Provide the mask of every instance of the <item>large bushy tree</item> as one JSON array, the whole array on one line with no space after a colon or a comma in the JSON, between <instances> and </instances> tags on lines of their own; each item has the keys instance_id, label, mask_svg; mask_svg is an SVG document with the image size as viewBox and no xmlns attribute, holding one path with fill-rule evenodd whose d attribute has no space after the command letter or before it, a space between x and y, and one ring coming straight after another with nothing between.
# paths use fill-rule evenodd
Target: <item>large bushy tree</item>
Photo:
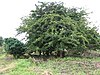
<instances>
[{"instance_id":1,"label":"large bushy tree","mask_svg":"<svg viewBox=\"0 0 100 75\"><path fill-rule=\"evenodd\" d=\"M90 44L100 44L100 36L94 28L92 28L88 27L89 22L87 20L86 16L88 15L85 11L85 10L77 8L68 8L64 7L63 3L51 2L46 3L44 2L38 2L40 3L39 5L35 5L36 7L36 9L31 11L31 14L29 16L22 19L22 24L17 30L19 35L21 33L26 33L27 40L27 44L31 51L39 51L41 55L41 52L46 53L44 54L50 55L48 54L53 52L51 51L57 51L59 56L59 52L66 50L70 50L71 52L75 51L77 53L83 52L89 48Z\"/></svg>"}]
</instances>

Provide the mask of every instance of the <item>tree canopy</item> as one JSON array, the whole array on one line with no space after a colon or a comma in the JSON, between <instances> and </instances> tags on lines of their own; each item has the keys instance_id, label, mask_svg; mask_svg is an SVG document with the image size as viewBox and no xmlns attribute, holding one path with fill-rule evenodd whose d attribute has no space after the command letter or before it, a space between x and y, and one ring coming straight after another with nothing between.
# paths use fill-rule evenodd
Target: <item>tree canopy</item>
<instances>
[{"instance_id":1,"label":"tree canopy","mask_svg":"<svg viewBox=\"0 0 100 75\"><path fill-rule=\"evenodd\" d=\"M39 51L41 55L41 52L45 52L46 54L51 53L53 52L51 51L56 51L73 50L71 51L75 50L77 52L82 52L93 47L89 47L92 45L94 46L94 44L96 45L95 49L100 48L100 36L97 32L95 28L96 27L90 28L88 25L89 23L86 17L88 16L88 15L85 10L84 10L80 8L68 8L64 7L63 3L61 1L60 3L54 2L46 2L48 3L42 2L38 2L40 3L39 5L35 5L36 7L36 9L32 10L30 15L22 19L22 25L17 29L18 33L18 34L25 33L26 33L27 42L27 46L33 51Z\"/></svg>"}]
</instances>

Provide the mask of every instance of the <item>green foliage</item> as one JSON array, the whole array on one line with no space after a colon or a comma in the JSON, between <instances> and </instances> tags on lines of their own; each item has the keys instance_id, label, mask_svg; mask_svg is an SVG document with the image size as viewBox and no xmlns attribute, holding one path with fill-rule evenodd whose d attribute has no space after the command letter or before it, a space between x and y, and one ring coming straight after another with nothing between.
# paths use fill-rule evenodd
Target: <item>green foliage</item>
<instances>
[{"instance_id":1,"label":"green foliage","mask_svg":"<svg viewBox=\"0 0 100 75\"><path fill-rule=\"evenodd\" d=\"M97 50L95 49L100 49L100 34L96 32L98 31L96 29L98 28L94 27L93 28L89 29L86 34L87 34L87 39L89 40L90 44L89 46L88 44L89 49L92 49Z\"/></svg>"},{"instance_id":2,"label":"green foliage","mask_svg":"<svg viewBox=\"0 0 100 75\"><path fill-rule=\"evenodd\" d=\"M3 39L4 38L0 37L0 46L4 45L3 44Z\"/></svg>"},{"instance_id":3,"label":"green foliage","mask_svg":"<svg viewBox=\"0 0 100 75\"><path fill-rule=\"evenodd\" d=\"M16 66L14 69L10 71L9 75L36 75L32 70L31 72L28 68L32 66L33 66L32 63L27 60L23 59L21 59L17 61Z\"/></svg>"},{"instance_id":4,"label":"green foliage","mask_svg":"<svg viewBox=\"0 0 100 75\"><path fill-rule=\"evenodd\" d=\"M26 49L25 45L17 39L15 38L5 38L4 41L4 46L5 50L8 54L12 54L15 58L17 58L24 54Z\"/></svg>"},{"instance_id":5,"label":"green foliage","mask_svg":"<svg viewBox=\"0 0 100 75\"><path fill-rule=\"evenodd\" d=\"M57 51L70 50L75 50L77 54L78 53L83 52L89 49L89 47L91 44L95 44L99 45L100 43L100 36L97 32L96 29L88 27L89 22L87 20L85 16L89 15L85 12L85 10L77 8L67 8L63 6L63 3L52 2L50 3L40 2L40 5L36 5L36 9L31 11L31 14L29 16L22 19L22 26L20 26L17 30L19 35L21 33L26 33L27 40L27 44L30 49L34 51L45 52L48 54L49 53L53 51ZM97 48L98 47L94 48L97 49Z\"/></svg>"}]
</instances>

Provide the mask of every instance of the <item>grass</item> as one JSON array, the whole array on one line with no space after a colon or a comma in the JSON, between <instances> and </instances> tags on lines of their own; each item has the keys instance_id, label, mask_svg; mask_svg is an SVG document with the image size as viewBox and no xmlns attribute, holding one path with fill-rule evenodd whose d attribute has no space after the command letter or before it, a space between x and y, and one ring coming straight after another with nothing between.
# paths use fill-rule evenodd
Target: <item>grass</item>
<instances>
[{"instance_id":1,"label":"grass","mask_svg":"<svg viewBox=\"0 0 100 75\"><path fill-rule=\"evenodd\" d=\"M14 59L10 56L8 56L4 53L5 54L0 54L0 75L43 75L41 74L45 71L51 72L52 74L53 75L100 75L100 59L99 57L91 58L84 58L76 57L72 57L58 58L45 61L32 61L32 59Z\"/></svg>"},{"instance_id":2,"label":"grass","mask_svg":"<svg viewBox=\"0 0 100 75\"><path fill-rule=\"evenodd\" d=\"M28 69L32 66L34 65L30 63L32 62L27 61L29 60L20 59L20 60L15 61L17 62L16 67L9 72L9 75L35 75L37 74Z\"/></svg>"}]
</instances>

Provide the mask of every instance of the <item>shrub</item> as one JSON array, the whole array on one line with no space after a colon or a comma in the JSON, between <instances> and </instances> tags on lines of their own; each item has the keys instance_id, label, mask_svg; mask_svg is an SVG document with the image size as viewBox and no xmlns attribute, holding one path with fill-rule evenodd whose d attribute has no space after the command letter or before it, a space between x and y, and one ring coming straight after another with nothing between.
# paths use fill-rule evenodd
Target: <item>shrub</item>
<instances>
[{"instance_id":1,"label":"shrub","mask_svg":"<svg viewBox=\"0 0 100 75\"><path fill-rule=\"evenodd\" d=\"M25 45L17 39L15 38L10 38L12 37L8 38L5 38L4 41L4 47L5 51L9 54L11 54L16 58L18 58L24 54L26 49Z\"/></svg>"},{"instance_id":2,"label":"shrub","mask_svg":"<svg viewBox=\"0 0 100 75\"><path fill-rule=\"evenodd\" d=\"M0 35L0 45L1 47L3 43L3 39Z\"/></svg>"}]
</instances>

